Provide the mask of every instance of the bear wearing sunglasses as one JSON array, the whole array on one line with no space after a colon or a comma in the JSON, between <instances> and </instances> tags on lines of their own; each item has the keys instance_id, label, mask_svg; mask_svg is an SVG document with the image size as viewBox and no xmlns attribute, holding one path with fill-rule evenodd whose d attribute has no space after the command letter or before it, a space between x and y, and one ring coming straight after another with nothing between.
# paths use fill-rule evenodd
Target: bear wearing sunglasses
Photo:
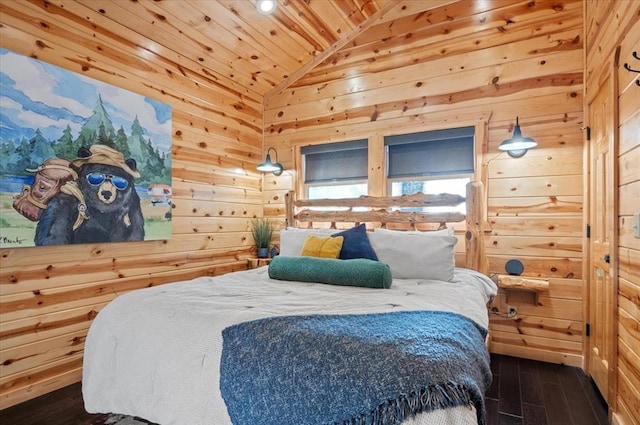
<instances>
[{"instance_id":1,"label":"bear wearing sunglasses","mask_svg":"<svg viewBox=\"0 0 640 425\"><path fill-rule=\"evenodd\" d=\"M85 243L134 241L144 240L144 220L139 197L135 190L134 179L140 176L134 159L124 159L123 154L105 145L94 145L89 148L83 147L78 150L78 158L72 161L70 166L79 174L77 180L66 184L62 187L61 191L50 200L40 219L36 228L35 245L51 245Z\"/></svg>"}]
</instances>

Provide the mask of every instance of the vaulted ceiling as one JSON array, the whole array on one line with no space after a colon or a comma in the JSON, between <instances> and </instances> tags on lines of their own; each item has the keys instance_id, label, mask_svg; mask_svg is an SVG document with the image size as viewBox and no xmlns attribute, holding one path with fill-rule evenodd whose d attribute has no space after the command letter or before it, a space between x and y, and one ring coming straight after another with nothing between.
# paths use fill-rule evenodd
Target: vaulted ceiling
<instances>
[{"instance_id":1,"label":"vaulted ceiling","mask_svg":"<svg viewBox=\"0 0 640 425\"><path fill-rule=\"evenodd\" d=\"M475 58L480 50L502 46L509 55L509 43L559 31L582 24L582 0L278 0L279 6L271 16L256 12L255 0L46 0L14 2L0 2L0 13L9 27L4 29L5 37L18 36L9 28L30 23L30 32L36 37L34 55L40 57L50 43L58 43L58 53L48 59L63 66L79 65L82 69L106 74L108 80L127 77L105 69L105 63L95 61L95 53L111 64L126 64L126 69L138 75L165 73L169 76L178 74L191 85L211 88L224 96L213 99L196 97L204 101L229 103L238 109L253 109L252 120L260 116L260 111L287 88L317 87L341 81L349 92L363 90L359 77L386 72L385 81L376 81L378 85L392 83L394 70L415 65L429 66L436 60L452 57L451 67L464 66L460 61L471 53ZM560 50L581 45L579 39L549 39L548 49Z\"/></svg>"},{"instance_id":2,"label":"vaulted ceiling","mask_svg":"<svg viewBox=\"0 0 640 425\"><path fill-rule=\"evenodd\" d=\"M269 17L256 12L254 0L204 0L112 1L80 0L76 2L63 1L57 2L69 12L83 17L83 8L90 9L142 36L135 41L143 58L146 51L166 57L167 50L182 57L183 61L198 64L199 72L226 85L245 88L251 97L268 95L290 85L316 65L324 61L369 28L379 25L390 27L393 20L407 16L417 16L421 13L457 1L446 0L280 0L277 10ZM403 38L408 34L396 34L386 31L388 36Z\"/></svg>"}]
</instances>

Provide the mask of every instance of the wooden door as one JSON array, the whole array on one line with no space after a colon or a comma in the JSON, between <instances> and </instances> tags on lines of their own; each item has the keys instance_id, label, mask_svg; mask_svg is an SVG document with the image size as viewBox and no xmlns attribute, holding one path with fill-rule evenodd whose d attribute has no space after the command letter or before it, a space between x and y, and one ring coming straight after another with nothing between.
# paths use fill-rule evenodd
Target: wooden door
<instances>
[{"instance_id":1,"label":"wooden door","mask_svg":"<svg viewBox=\"0 0 640 425\"><path fill-rule=\"evenodd\" d=\"M614 307L615 301L614 284L612 276L613 250L612 240L614 233L615 210L614 163L614 138L615 98L610 79L601 85L599 92L589 106L589 121L591 130L590 151L590 224L591 228L589 270L589 321L591 331L589 340L588 369L595 383L606 401L610 401L609 382L613 364L614 324Z\"/></svg>"}]
</instances>

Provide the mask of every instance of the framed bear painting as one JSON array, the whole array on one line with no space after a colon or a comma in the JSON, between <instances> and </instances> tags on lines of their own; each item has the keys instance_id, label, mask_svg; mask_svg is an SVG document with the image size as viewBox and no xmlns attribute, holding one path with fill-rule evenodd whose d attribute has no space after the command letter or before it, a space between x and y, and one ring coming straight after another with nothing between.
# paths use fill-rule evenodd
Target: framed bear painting
<instances>
[{"instance_id":1,"label":"framed bear painting","mask_svg":"<svg viewBox=\"0 0 640 425\"><path fill-rule=\"evenodd\" d=\"M0 104L0 248L169 239L172 233L171 142L171 107L166 104L4 49L0 49L0 79L3 89Z\"/></svg>"}]
</instances>

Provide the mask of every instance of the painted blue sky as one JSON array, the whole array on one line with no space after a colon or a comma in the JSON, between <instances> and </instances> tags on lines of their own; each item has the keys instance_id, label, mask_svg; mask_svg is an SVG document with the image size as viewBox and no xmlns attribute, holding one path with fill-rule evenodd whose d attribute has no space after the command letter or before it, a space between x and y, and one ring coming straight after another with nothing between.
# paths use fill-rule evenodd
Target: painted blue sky
<instances>
[{"instance_id":1,"label":"painted blue sky","mask_svg":"<svg viewBox=\"0 0 640 425\"><path fill-rule=\"evenodd\" d=\"M71 127L73 138L77 137L82 124L92 113L99 94L116 130L122 126L128 135L131 131L131 126L136 115L146 135L159 150L166 153L170 151L171 143L171 106L146 97L102 82L4 49L0 49L0 140L14 139L18 136L31 137L35 134L36 127L40 129L44 137L51 140L59 138L68 123Z\"/></svg>"}]
</instances>

